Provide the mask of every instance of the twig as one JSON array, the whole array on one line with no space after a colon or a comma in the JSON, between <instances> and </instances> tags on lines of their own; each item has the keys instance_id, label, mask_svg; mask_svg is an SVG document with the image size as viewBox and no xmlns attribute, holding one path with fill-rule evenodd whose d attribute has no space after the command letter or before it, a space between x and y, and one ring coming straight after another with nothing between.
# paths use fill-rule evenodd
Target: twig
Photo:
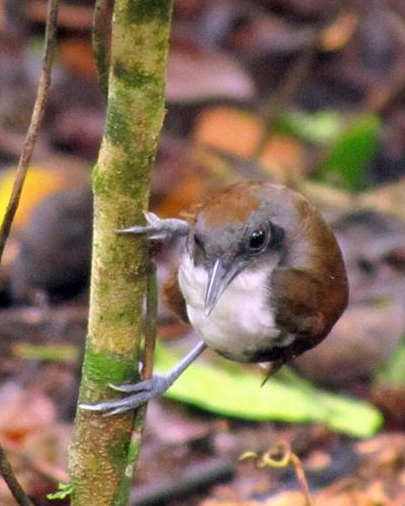
<instances>
[{"instance_id":1,"label":"twig","mask_svg":"<svg viewBox=\"0 0 405 506\"><path fill-rule=\"evenodd\" d=\"M259 464L260 467L264 467L268 466L273 467L286 467L289 465L293 466L296 477L306 501L306 506L314 506L314 503L310 493L303 466L299 458L292 452L289 444L284 442L285 443L280 443L263 455L261 462Z\"/></svg>"},{"instance_id":2,"label":"twig","mask_svg":"<svg viewBox=\"0 0 405 506\"><path fill-rule=\"evenodd\" d=\"M94 8L92 38L93 51L97 67L99 84L106 99L108 94L109 59L107 43L107 27L108 5L108 0L96 0Z\"/></svg>"},{"instance_id":3,"label":"twig","mask_svg":"<svg viewBox=\"0 0 405 506\"><path fill-rule=\"evenodd\" d=\"M7 485L11 493L19 506L34 506L32 501L29 498L19 483L10 465L0 444L0 473Z\"/></svg>"},{"instance_id":4,"label":"twig","mask_svg":"<svg viewBox=\"0 0 405 506\"><path fill-rule=\"evenodd\" d=\"M151 262L147 283L146 294L146 304L145 327L145 340L142 361L143 366L142 375L142 379L149 379L152 377L157 328L157 304L158 300L156 276L156 268L155 263Z\"/></svg>"},{"instance_id":5,"label":"twig","mask_svg":"<svg viewBox=\"0 0 405 506\"><path fill-rule=\"evenodd\" d=\"M157 311L158 299L156 273L156 266L151 260L147 279L146 294L146 312L144 322L144 340L142 354L142 380L150 379L153 374L153 368L157 329ZM138 433L136 437L140 437L144 429L147 409L147 403L138 409L134 422L134 428Z\"/></svg>"},{"instance_id":6,"label":"twig","mask_svg":"<svg viewBox=\"0 0 405 506\"><path fill-rule=\"evenodd\" d=\"M256 459L258 467L263 468L263 467L284 468L292 464L298 482L305 499L306 506L314 506L314 502L311 496L302 463L298 457L292 452L289 444L285 442L281 442L267 452L258 460L258 456L257 453L249 451L242 455L239 460L244 460L250 458Z\"/></svg>"},{"instance_id":7,"label":"twig","mask_svg":"<svg viewBox=\"0 0 405 506\"><path fill-rule=\"evenodd\" d=\"M297 480L300 486L302 492L306 500L307 506L314 506L314 503L310 493L309 487L306 478L304 469L301 460L293 453L291 453L290 460L291 464L293 465Z\"/></svg>"},{"instance_id":8,"label":"twig","mask_svg":"<svg viewBox=\"0 0 405 506\"><path fill-rule=\"evenodd\" d=\"M157 313L158 297L156 275L156 267L152 260L149 266L149 270L147 278L146 293L146 311L144 321L144 339L141 359L142 369L142 380L150 379L153 374L153 369L157 327ZM147 411L147 403L138 408L134 422L134 430L132 434L132 441L140 441L145 426L145 422ZM134 445L139 451L139 443ZM131 463L132 465L137 459L137 455Z\"/></svg>"},{"instance_id":9,"label":"twig","mask_svg":"<svg viewBox=\"0 0 405 506\"><path fill-rule=\"evenodd\" d=\"M32 155L45 109L51 78L51 71L56 37L58 10L58 0L48 0L48 6L44 48L43 67L39 82L38 89L30 124L19 161L17 172L9 202L6 211L0 230L0 264L4 249L19 202L26 175Z\"/></svg>"},{"instance_id":10,"label":"twig","mask_svg":"<svg viewBox=\"0 0 405 506\"><path fill-rule=\"evenodd\" d=\"M16 178L14 182L13 188L0 231L0 264L4 249L19 202L26 175L44 113L46 101L50 84L50 80L54 48L56 38L58 7L58 0L49 0L45 35L43 67L39 82L37 95L32 115L30 124L19 161ZM20 506L33 506L33 504L22 488L15 476L1 446L0 447L0 473L3 477L14 498Z\"/></svg>"}]
</instances>

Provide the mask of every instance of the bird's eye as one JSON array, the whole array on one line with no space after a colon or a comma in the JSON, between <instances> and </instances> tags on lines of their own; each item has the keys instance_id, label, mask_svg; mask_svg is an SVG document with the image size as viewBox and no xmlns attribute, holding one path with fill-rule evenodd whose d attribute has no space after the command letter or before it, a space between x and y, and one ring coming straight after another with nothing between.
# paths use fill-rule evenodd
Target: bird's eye
<instances>
[{"instance_id":1,"label":"bird's eye","mask_svg":"<svg viewBox=\"0 0 405 506\"><path fill-rule=\"evenodd\" d=\"M258 230L253 231L249 238L249 240L248 245L250 250L254 251L258 251L262 249L262 248L265 244L267 240L267 236L266 231L262 229L258 229Z\"/></svg>"}]
</instances>

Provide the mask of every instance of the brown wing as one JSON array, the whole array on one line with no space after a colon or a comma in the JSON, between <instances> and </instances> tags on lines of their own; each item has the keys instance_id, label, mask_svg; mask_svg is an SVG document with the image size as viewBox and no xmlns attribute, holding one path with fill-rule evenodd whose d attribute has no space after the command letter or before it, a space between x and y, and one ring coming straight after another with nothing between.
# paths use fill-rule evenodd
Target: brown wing
<instances>
[{"instance_id":1,"label":"brown wing","mask_svg":"<svg viewBox=\"0 0 405 506\"><path fill-rule=\"evenodd\" d=\"M163 286L163 296L165 304L185 323L189 323L186 307L186 303L178 283L178 265L171 272L167 280Z\"/></svg>"},{"instance_id":2,"label":"brown wing","mask_svg":"<svg viewBox=\"0 0 405 506\"><path fill-rule=\"evenodd\" d=\"M296 268L279 268L274 271L271 278L271 299L275 312L276 324L286 333L296 335L294 356L314 346L327 335L347 305L347 281L345 276L332 278L325 275L316 274Z\"/></svg>"}]
</instances>

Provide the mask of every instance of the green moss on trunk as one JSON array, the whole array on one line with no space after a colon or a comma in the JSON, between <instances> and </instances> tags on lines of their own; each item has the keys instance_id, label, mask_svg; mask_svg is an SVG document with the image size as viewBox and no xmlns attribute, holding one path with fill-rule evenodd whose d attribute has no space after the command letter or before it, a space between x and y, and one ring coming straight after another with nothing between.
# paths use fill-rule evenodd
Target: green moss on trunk
<instances>
[{"instance_id":1,"label":"green moss on trunk","mask_svg":"<svg viewBox=\"0 0 405 506\"><path fill-rule=\"evenodd\" d=\"M170 25L171 2L167 0L115 0L106 125L98 161L93 173L94 211L94 235L88 336L79 401L93 403L116 395L107 386L109 382L120 383L136 380L138 352L142 337L141 315L148 267L145 245L141 239L116 234L115 230L143 221L142 211L147 207L152 166L154 161L158 137L164 118L164 84ZM69 462L70 471L74 487L71 506L115 506L127 504L133 463L139 451L139 435L130 436L134 425L133 412L110 417L78 409Z\"/></svg>"}]
</instances>

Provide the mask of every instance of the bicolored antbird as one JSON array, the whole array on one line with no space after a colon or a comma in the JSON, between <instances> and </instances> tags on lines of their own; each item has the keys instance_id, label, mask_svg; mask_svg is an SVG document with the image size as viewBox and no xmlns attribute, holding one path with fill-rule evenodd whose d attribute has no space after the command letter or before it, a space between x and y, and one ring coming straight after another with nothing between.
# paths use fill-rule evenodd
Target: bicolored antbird
<instances>
[{"instance_id":1,"label":"bicolored antbird","mask_svg":"<svg viewBox=\"0 0 405 506\"><path fill-rule=\"evenodd\" d=\"M114 414L135 408L165 391L207 346L229 359L241 362L270 362L270 372L275 371L286 362L316 345L326 337L346 307L348 299L348 284L342 255L334 235L319 213L302 195L280 184L243 182L227 188L202 203L189 221L174 219L163 220L151 213L145 213L148 225L131 227L120 232L141 234L152 240L162 240L184 235L186 239L176 272L167 283L164 291L167 304L183 320L190 323L202 340L174 369L164 376L157 376L133 385L111 386L115 389L130 394L122 399L81 406L82 408Z\"/></svg>"}]
</instances>

